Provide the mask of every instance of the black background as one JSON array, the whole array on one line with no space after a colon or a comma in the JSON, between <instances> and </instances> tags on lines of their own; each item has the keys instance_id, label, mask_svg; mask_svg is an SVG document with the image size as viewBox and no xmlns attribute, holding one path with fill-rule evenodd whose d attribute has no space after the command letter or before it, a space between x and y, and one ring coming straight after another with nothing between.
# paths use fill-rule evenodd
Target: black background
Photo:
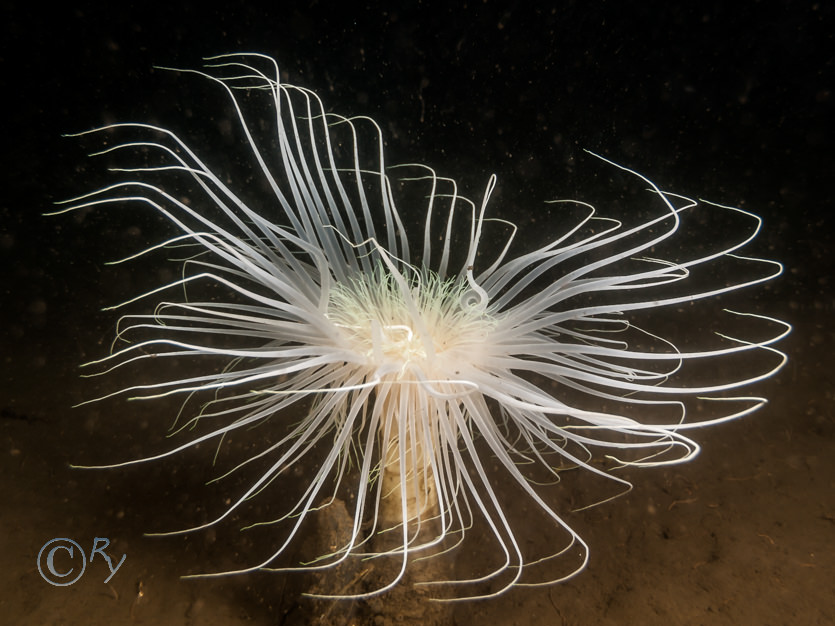
<instances>
[{"instance_id":1,"label":"black background","mask_svg":"<svg viewBox=\"0 0 835 626\"><path fill-rule=\"evenodd\" d=\"M259 51L278 59L285 78L319 92L335 112L374 116L387 130L390 162L420 161L462 181L473 197L480 193L488 175L494 171L513 202L502 210L518 215L543 200L572 194L575 176L583 176L581 149L591 149L649 176L667 188L754 210L765 216L772 243L803 285L813 284L832 267L824 250L830 225L825 183L832 174L829 124L832 112L832 33L825 3L801 2L702 3L685 8L659 3L565 3L546 4L473 2L451 8L411 2L406 8L288 3L261 8L256 3L234 8L204 8L195 3L96 5L76 5L47 11L32 4L9 3L3 25L3 93L7 109L4 130L5 218L15 231L19 220L30 221L32 211L14 210L22 204L38 207L89 187L71 178L78 163L75 145L59 135L119 119L177 117L176 80L153 73L152 66L198 67L203 56L222 52ZM210 104L198 103L211 116Z\"/></svg>"},{"instance_id":2,"label":"black background","mask_svg":"<svg viewBox=\"0 0 835 626\"><path fill-rule=\"evenodd\" d=\"M60 135L115 121L149 121L173 126L213 119L217 102L182 102L178 76L154 70L153 65L198 68L204 55L255 50L278 59L284 80L316 90L335 113L373 116L387 133L388 162L423 162L460 181L466 194L479 198L490 173L500 176L494 211L523 222L547 199L569 197L593 184L598 165L582 151L587 148L645 174L664 188L751 210L766 219L757 251L786 264L786 274L764 295L769 313L793 322L792 362L817 373L803 392L829 425L822 443L831 451L832 291L832 204L835 22L830 2L661 3L581 2L539 3L518 2L410 3L406 6L279 2L207 8L201 3L69 4L52 10L33 2L3 2L0 89L3 104L0 215L0 243L4 418L32 415L50 422L37 397L19 392L37 381L44 405L64 406L72 403L54 395L49 376L69 382L76 371L49 371L51 362L78 362L102 352L89 336L108 342L114 320L99 309L137 291L129 285L102 284L101 266L137 235L156 241L144 216L106 214L82 221L42 217L55 201L95 189L101 174L91 169L78 142ZM796 387L784 384L781 393L791 395Z\"/></svg>"}]
</instances>

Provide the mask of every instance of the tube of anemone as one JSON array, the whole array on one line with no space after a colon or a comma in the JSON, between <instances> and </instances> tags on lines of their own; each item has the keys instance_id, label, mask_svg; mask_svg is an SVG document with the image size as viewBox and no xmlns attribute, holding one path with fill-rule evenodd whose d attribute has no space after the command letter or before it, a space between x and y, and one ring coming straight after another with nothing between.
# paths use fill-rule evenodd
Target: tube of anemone
<instances>
[{"instance_id":1,"label":"tube of anemone","mask_svg":"<svg viewBox=\"0 0 835 626\"><path fill-rule=\"evenodd\" d=\"M776 374L787 359L774 345L791 330L788 324L764 315L723 308L725 302L781 275L781 264L745 254L762 226L756 214L667 192L634 171L590 153L587 161L637 188L630 211L566 200L538 206L548 225L548 240L528 246L518 241L516 228L489 200L498 180L493 175L476 201L461 195L455 181L424 165L386 163L382 131L373 119L332 114L313 91L281 82L276 61L254 53L208 58L204 71L176 70L212 82L230 108L248 178L210 168L211 157L170 129L141 123L120 123L79 133L118 139L96 154L122 161L113 184L66 202L57 212L136 205L169 221L171 237L117 262L145 256L176 266L176 279L110 308L122 312L112 352L84 366L96 376L129 368L136 383L93 400L182 398L173 446L143 459L115 459L110 468L171 457L206 441L222 447L228 437L258 427L257 448L218 478L246 469L256 475L203 525L174 532L202 530L226 520L249 501L294 486L293 499L272 498L281 509L275 519L251 521L278 525L281 539L232 572L208 572L205 576L262 570L325 572L338 567L374 568L378 576L355 576L353 587L311 591L319 597L364 598L410 582L441 598L491 597L517 585L552 584L576 576L588 562L588 547L567 521L570 486L586 475L605 484L596 501L605 501L632 487L616 469L676 464L692 459L700 449L688 432L748 415L767 401L745 389ZM303 535L338 509L349 513L342 533L328 549L294 558ZM486 564L467 572L425 566L474 541ZM165 376L167 361L190 373ZM548 541L528 541L531 532L550 533ZM716 237L715 224L734 235Z\"/></svg>"}]
</instances>

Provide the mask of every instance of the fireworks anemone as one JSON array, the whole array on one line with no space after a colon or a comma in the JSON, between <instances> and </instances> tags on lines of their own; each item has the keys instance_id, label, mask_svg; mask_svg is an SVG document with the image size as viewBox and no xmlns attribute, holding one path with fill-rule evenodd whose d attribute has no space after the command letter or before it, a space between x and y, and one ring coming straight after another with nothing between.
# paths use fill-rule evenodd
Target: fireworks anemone
<instances>
[{"instance_id":1,"label":"fireworks anemone","mask_svg":"<svg viewBox=\"0 0 835 626\"><path fill-rule=\"evenodd\" d=\"M597 156L613 175L640 184L641 210L605 218L583 201L563 201L549 205L551 241L519 252L514 224L491 216L488 206L497 178L491 177L479 203L460 196L456 183L422 164L386 165L381 130L372 119L329 114L315 92L281 82L276 62L259 54L207 58L206 71L184 70L212 81L229 97L241 147L257 177L235 187L235 175L217 173L174 131L144 123L111 124L79 135L102 134L117 141L97 154L142 155L142 167L111 168L129 178L67 202L60 212L112 205L142 205L163 216L178 234L123 261L165 253L180 271L177 279L112 308L130 308L169 294L151 311L123 315L111 354L86 365L101 374L152 362L159 377L161 360L194 361L194 375L138 383L97 399L184 397L177 433L192 432L188 440L162 454L105 467L153 461L258 425L270 432L259 449L230 471L256 466L260 475L214 519L188 532L218 524L253 496L264 497L295 468L303 467L304 484L275 523L285 529L280 542L237 572L265 569L322 571L358 559L396 563L379 585L317 594L324 597L362 597L390 589L405 576L414 561L451 552L478 529L481 548L499 555L494 567L462 579L415 581L467 597L495 595L515 585L549 584L575 576L587 564L588 546L566 522L548 487L570 469L602 477L623 492L631 486L612 469L680 463L696 456L700 446L684 433L749 414L765 403L764 398L739 395L737 390L775 374L786 360L772 345L790 331L785 323L762 316L721 310L717 298L771 280L783 271L778 262L744 256L740 251L760 232L761 220L753 213L667 193L641 175ZM331 552L308 555L297 565L272 567L319 517L339 503L347 505L352 524ZM528 503L566 540L534 555L519 535L527 532L498 492L499 481ZM709 229L722 218L739 225L731 242ZM709 326L741 321L747 338L735 338ZM676 334L689 323L691 334L675 344L666 330ZM558 556L571 562L563 571L549 566Z\"/></svg>"}]
</instances>

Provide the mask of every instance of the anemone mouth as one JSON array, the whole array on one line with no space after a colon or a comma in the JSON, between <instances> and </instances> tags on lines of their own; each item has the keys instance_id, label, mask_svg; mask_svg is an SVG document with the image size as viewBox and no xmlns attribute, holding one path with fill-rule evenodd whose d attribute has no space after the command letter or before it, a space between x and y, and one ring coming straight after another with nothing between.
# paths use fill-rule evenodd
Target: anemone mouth
<instances>
[{"instance_id":1,"label":"anemone mouth","mask_svg":"<svg viewBox=\"0 0 835 626\"><path fill-rule=\"evenodd\" d=\"M431 381L453 383L461 379L463 370L477 365L496 320L471 302L472 291L466 281L455 279L443 280L431 270L415 271L410 279L402 276L399 283L379 265L372 274L363 274L345 283L336 283L331 289L326 316L339 330L348 350L365 357L369 370L368 379L379 379L392 376L397 380L430 385Z\"/></svg>"},{"instance_id":2,"label":"anemone mouth","mask_svg":"<svg viewBox=\"0 0 835 626\"><path fill-rule=\"evenodd\" d=\"M776 374L787 359L775 346L791 326L765 316L730 312L716 316L716 300L780 276L781 264L743 254L762 226L754 213L665 192L642 175L598 157L638 188L644 209L603 216L583 201L553 203L555 237L543 245L526 248L515 241L516 226L488 215L487 206L497 179L491 177L480 206L461 196L455 182L422 165L387 166L380 129L370 118L346 118L328 112L314 92L280 82L277 63L263 55L245 54L209 58L206 71L181 70L208 80L228 96L248 159L262 184L257 195L210 168L174 131L145 124L116 124L79 134L107 133L124 139L96 154L117 158L138 153L152 165L113 168L125 180L69 201L58 213L114 205L141 205L163 216L180 234L120 262L146 255L172 264L180 278L112 308L133 309L167 296L149 311L123 315L111 354L87 365L98 375L130 367L138 382L97 399L184 397L177 434L190 437L162 454L105 466L114 467L171 456L199 443L224 441L259 425L272 435L223 475L249 470L255 475L213 520L182 532L216 525L284 481L299 486L273 523L282 537L243 568L215 575L266 569L321 572L355 562L394 561L395 567L374 586L315 590L322 597L365 597L394 588L419 561L460 548L481 527L477 547L497 555L488 569L461 575L432 573L420 582L441 597L492 597L516 585L550 584L571 578L585 567L589 549L566 521L567 508L548 494L567 469L575 469L615 487L601 502L632 486L610 470L624 465L651 466L689 461L700 448L685 432L747 415L763 405L766 399L738 391ZM350 520L332 546L279 565L316 519L326 518L341 503ZM548 526L561 544L531 549L522 536ZM194 363L195 375L165 374L160 362ZM714 216L734 220L735 236L715 236ZM519 498L540 518L534 531L517 509ZM513 503L502 499L496 480L507 481L516 493ZM404 220L399 206L422 206L422 223L412 213ZM722 330L727 318L742 323L740 336ZM702 319L706 329L691 334L683 320ZM303 466L300 479L287 476ZM265 102L272 118L262 119Z\"/></svg>"}]
</instances>

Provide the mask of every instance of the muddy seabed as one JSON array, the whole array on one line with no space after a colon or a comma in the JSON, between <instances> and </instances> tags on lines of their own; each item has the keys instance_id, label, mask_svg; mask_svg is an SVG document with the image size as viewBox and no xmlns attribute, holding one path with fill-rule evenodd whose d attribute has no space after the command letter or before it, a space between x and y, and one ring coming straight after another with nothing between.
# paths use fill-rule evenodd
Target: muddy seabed
<instances>
[{"instance_id":1,"label":"muddy seabed","mask_svg":"<svg viewBox=\"0 0 835 626\"><path fill-rule=\"evenodd\" d=\"M332 608L300 598L303 577L263 573L208 580L182 580L179 575L233 566L260 554L258 534L244 534L233 542L213 530L170 538L145 537L143 532L179 529L225 501L224 487L206 487L213 451L205 447L166 461L108 471L72 470L68 463L133 458L147 452L148 441L159 441L171 419L165 407L148 403L128 403L72 409L67 406L81 397L74 364L59 361L75 357L75 350L56 351L61 339L42 329L36 344L22 342L12 349L20 366L12 373L0 422L3 508L0 532L0 586L6 591L0 605L8 624L303 624L307 623L376 624L421 622L417 616L404 615L393 595L371 603L342 604ZM772 402L753 416L696 434L704 450L694 462L676 467L632 471L633 491L619 499L566 518L592 547L588 570L569 582L547 588L513 590L496 599L451 605L449 611L435 615L436 623L524 625L559 624L831 624L831 598L835 596L835 489L835 455L828 364L833 339L823 312L800 310L793 322L798 330L783 345L793 360L764 390ZM124 553L125 561L107 585L109 571L102 557L91 560L82 579L68 587L52 587L40 577L36 562L39 549L53 537L74 538L88 553L96 537L109 538L114 565ZM487 557L472 548L455 556L459 572ZM503 496L509 503L518 496L510 485Z\"/></svg>"}]
</instances>

